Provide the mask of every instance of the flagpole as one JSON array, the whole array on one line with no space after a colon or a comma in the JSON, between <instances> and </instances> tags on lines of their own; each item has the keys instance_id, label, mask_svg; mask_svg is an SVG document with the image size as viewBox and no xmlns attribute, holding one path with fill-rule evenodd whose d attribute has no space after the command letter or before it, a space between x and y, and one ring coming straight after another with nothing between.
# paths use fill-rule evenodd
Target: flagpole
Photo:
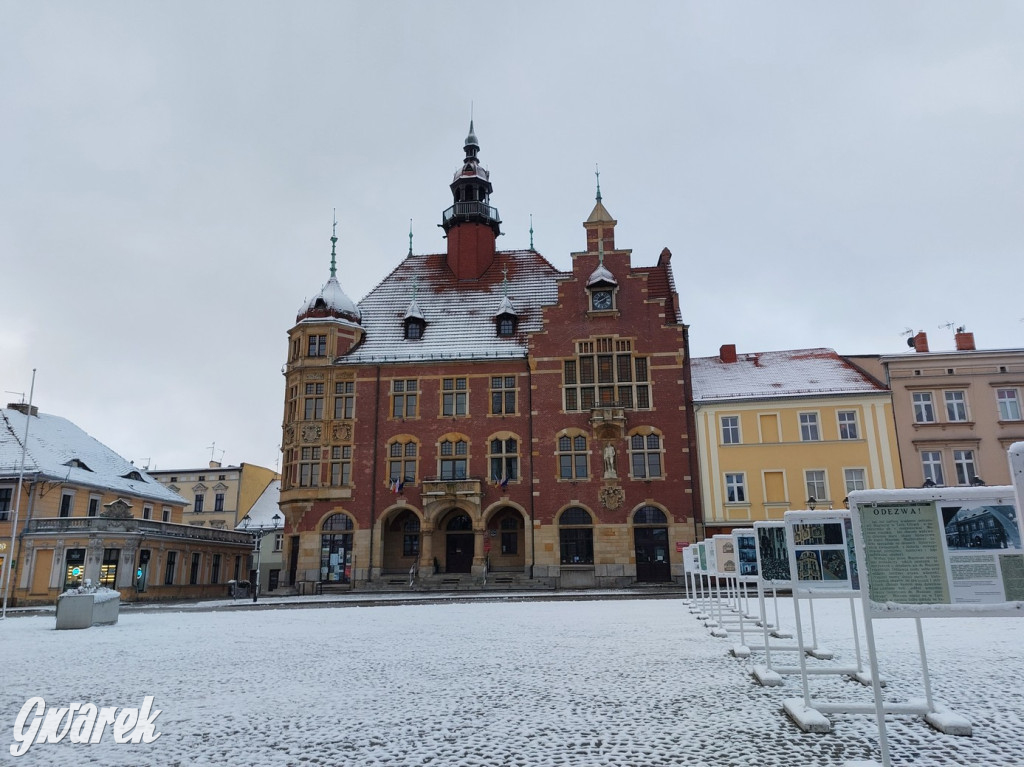
<instances>
[{"instance_id":1,"label":"flagpole","mask_svg":"<svg viewBox=\"0 0 1024 767\"><path fill-rule=\"evenodd\" d=\"M4 592L2 608L0 612L0 620L5 620L10 589L10 580L12 572L12 558L14 554L14 550L23 484L24 473L27 444L34 392L34 385L37 369L33 369L25 427L19 470L14 515L11 530L11 538L7 555L4 559Z\"/></svg>"}]
</instances>

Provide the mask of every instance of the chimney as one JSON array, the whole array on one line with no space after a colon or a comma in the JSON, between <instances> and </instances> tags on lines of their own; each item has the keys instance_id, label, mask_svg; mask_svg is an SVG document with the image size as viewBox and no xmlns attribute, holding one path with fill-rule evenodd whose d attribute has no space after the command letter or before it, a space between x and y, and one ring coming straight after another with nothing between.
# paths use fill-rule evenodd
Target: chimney
<instances>
[{"instance_id":1,"label":"chimney","mask_svg":"<svg viewBox=\"0 0 1024 767\"><path fill-rule=\"evenodd\" d=\"M222 467L222 466L221 462L212 460L209 463L209 468L212 469L217 469Z\"/></svg>"},{"instance_id":2,"label":"chimney","mask_svg":"<svg viewBox=\"0 0 1024 767\"><path fill-rule=\"evenodd\" d=\"M6 408L17 411L25 415L38 416L38 407L34 405L30 407L27 403L9 403Z\"/></svg>"},{"instance_id":3,"label":"chimney","mask_svg":"<svg viewBox=\"0 0 1024 767\"><path fill-rule=\"evenodd\" d=\"M961 351L971 351L976 350L973 332L968 332L958 329L955 335L956 350Z\"/></svg>"},{"instance_id":4,"label":"chimney","mask_svg":"<svg viewBox=\"0 0 1024 767\"><path fill-rule=\"evenodd\" d=\"M925 353L929 352L927 337L927 334L923 331L916 333L912 340L915 352L921 353Z\"/></svg>"},{"instance_id":5,"label":"chimney","mask_svg":"<svg viewBox=\"0 0 1024 767\"><path fill-rule=\"evenodd\" d=\"M736 348L735 344L727 344L720 347L720 358L723 363L734 363L737 361Z\"/></svg>"}]
</instances>

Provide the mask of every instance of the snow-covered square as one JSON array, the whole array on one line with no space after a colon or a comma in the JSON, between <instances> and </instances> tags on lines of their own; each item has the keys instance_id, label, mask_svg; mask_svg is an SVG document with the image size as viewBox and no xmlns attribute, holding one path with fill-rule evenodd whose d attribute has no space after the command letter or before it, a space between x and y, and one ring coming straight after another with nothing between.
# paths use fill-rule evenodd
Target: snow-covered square
<instances>
[{"instance_id":1,"label":"snow-covered square","mask_svg":"<svg viewBox=\"0 0 1024 767\"><path fill-rule=\"evenodd\" d=\"M680 599L581 599L574 601L485 601L345 607L343 601L308 598L277 606L209 603L201 608L123 609L117 625L74 631L55 631L53 614L10 617L0 625L0 642L8 663L0 700L5 758L15 764L188 765L196 764L493 767L708 765L805 766L878 758L877 729L872 715L833 715L830 734L803 734L783 715L782 700L801 696L800 678L788 676L781 687L760 687L749 672L764 657L757 652L742 660L728 654L737 637L715 638ZM934 695L974 722L972 738L939 734L918 717L888 717L893 765L1024 765L1023 621L1008 618L926 619L925 634ZM14 722L26 699L42 696L49 707L89 701L99 706L136 707L153 695L160 737L153 743L116 744L108 733L99 744L35 744L23 757L10 757ZM889 700L921 696L916 634L911 620L875 621ZM828 600L815 605L819 637L837 653L832 663L850 662L853 652L847 602ZM871 701L871 689L837 677L811 679L814 697ZM791 602L781 601L782 624L793 626Z\"/></svg>"}]
</instances>

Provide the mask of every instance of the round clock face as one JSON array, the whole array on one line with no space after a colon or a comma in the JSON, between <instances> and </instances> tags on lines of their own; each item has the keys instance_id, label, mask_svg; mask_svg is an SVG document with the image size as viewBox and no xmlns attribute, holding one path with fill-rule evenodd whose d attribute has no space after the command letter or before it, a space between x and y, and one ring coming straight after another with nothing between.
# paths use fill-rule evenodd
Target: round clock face
<instances>
[{"instance_id":1,"label":"round clock face","mask_svg":"<svg viewBox=\"0 0 1024 767\"><path fill-rule=\"evenodd\" d=\"M606 310L612 308L612 295L610 291L595 291L592 298L593 304L593 308L596 310Z\"/></svg>"}]
</instances>

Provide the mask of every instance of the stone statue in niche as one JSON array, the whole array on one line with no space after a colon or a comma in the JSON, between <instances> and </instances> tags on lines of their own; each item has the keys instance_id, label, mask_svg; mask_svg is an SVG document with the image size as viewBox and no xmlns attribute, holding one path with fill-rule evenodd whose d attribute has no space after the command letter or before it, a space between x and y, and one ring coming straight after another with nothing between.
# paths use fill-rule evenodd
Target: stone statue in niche
<instances>
[{"instance_id":1,"label":"stone statue in niche","mask_svg":"<svg viewBox=\"0 0 1024 767\"><path fill-rule=\"evenodd\" d=\"M615 467L615 461L616 453L614 445L610 442L605 445L603 450L604 478L617 478Z\"/></svg>"}]
</instances>

